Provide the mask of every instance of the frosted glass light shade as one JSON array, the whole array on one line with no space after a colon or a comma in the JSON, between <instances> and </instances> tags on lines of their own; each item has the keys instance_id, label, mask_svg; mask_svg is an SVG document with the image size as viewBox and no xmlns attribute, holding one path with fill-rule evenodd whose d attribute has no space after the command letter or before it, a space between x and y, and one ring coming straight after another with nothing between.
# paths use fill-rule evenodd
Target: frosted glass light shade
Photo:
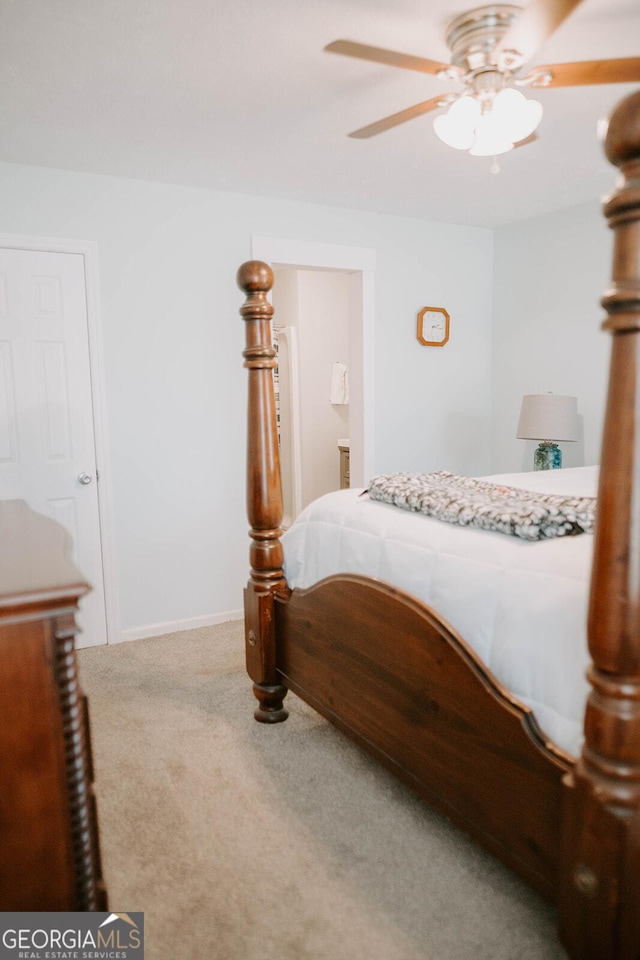
<instances>
[{"instance_id":1,"label":"frosted glass light shade","mask_svg":"<svg viewBox=\"0 0 640 960\"><path fill-rule=\"evenodd\" d=\"M476 126L474 143L470 150L471 155L478 156L496 156L507 152L513 149L514 143L512 139L504 133L502 126L491 112L480 117Z\"/></svg>"},{"instance_id":2,"label":"frosted glass light shade","mask_svg":"<svg viewBox=\"0 0 640 960\"><path fill-rule=\"evenodd\" d=\"M517 439L526 439L556 441L576 441L578 437L577 401L575 397L547 393L542 395L525 395L522 400L522 406L516 435Z\"/></svg>"},{"instance_id":3,"label":"frosted glass light shade","mask_svg":"<svg viewBox=\"0 0 640 960\"><path fill-rule=\"evenodd\" d=\"M448 115L446 114L435 118L433 125L437 136L448 146L461 150L467 150L473 145L474 139L474 133L473 128L465 129L459 129L455 125L450 123Z\"/></svg>"},{"instance_id":4,"label":"frosted glass light shade","mask_svg":"<svg viewBox=\"0 0 640 960\"><path fill-rule=\"evenodd\" d=\"M439 138L446 144L456 149L467 150L473 145L475 127L480 115L480 104L473 97L465 96L455 101L447 112L434 120L434 129Z\"/></svg>"},{"instance_id":5,"label":"frosted glass light shade","mask_svg":"<svg viewBox=\"0 0 640 960\"><path fill-rule=\"evenodd\" d=\"M512 88L504 88L496 96L493 103L491 114L495 119L504 135L514 143L531 135L539 124L542 117L542 106L540 102L526 99L522 93Z\"/></svg>"}]
</instances>

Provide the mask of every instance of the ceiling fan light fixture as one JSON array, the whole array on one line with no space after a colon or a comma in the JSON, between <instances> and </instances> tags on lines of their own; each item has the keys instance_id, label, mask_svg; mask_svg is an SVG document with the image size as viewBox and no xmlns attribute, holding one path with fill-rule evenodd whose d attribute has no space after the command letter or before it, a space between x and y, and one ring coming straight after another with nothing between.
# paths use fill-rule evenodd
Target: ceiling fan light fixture
<instances>
[{"instance_id":1,"label":"ceiling fan light fixture","mask_svg":"<svg viewBox=\"0 0 640 960\"><path fill-rule=\"evenodd\" d=\"M447 112L434 120L434 129L438 137L448 146L461 150L469 150L475 140L475 128L480 116L480 104L473 97L463 96L454 102Z\"/></svg>"},{"instance_id":2,"label":"ceiling fan light fixture","mask_svg":"<svg viewBox=\"0 0 640 960\"><path fill-rule=\"evenodd\" d=\"M451 121L447 114L435 118L433 125L436 133L440 140L448 146L463 151L469 150L474 141L474 132L473 128L459 128Z\"/></svg>"},{"instance_id":3,"label":"ceiling fan light fixture","mask_svg":"<svg viewBox=\"0 0 640 960\"><path fill-rule=\"evenodd\" d=\"M474 96L466 95L456 100L447 112L434 120L434 129L439 138L448 146L461 150L468 150L473 156L495 156L510 151L516 143L530 136L538 126L542 117L542 105L537 101L528 99L513 87L505 87L493 96L485 96L482 102Z\"/></svg>"},{"instance_id":4,"label":"ceiling fan light fixture","mask_svg":"<svg viewBox=\"0 0 640 960\"><path fill-rule=\"evenodd\" d=\"M533 133L541 121L543 110L540 101L526 99L523 94L513 88L507 87L500 91L495 97L492 105L491 114L506 136L514 143L524 139Z\"/></svg>"},{"instance_id":5,"label":"ceiling fan light fixture","mask_svg":"<svg viewBox=\"0 0 640 960\"><path fill-rule=\"evenodd\" d=\"M478 100L472 96L466 95L458 98L449 108L448 115L458 123L463 123L474 124L479 118L481 114L481 106Z\"/></svg>"},{"instance_id":6,"label":"ceiling fan light fixture","mask_svg":"<svg viewBox=\"0 0 640 960\"><path fill-rule=\"evenodd\" d=\"M513 149L514 142L506 132L496 117L490 112L480 117L475 129L475 138L469 152L474 156L496 156L507 152Z\"/></svg>"}]
</instances>

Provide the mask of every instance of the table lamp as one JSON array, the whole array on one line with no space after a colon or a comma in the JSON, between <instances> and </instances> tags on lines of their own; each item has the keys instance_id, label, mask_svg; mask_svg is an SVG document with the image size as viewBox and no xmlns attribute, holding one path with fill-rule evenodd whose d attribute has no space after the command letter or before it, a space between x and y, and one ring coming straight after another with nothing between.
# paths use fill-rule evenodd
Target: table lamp
<instances>
[{"instance_id":1,"label":"table lamp","mask_svg":"<svg viewBox=\"0 0 640 960\"><path fill-rule=\"evenodd\" d=\"M557 444L558 440L573 442L577 440L577 398L548 393L540 395L525 395L522 400L522 404L516 437L520 439L531 439L541 441L534 452L534 470L556 469L562 467L562 453Z\"/></svg>"}]
</instances>

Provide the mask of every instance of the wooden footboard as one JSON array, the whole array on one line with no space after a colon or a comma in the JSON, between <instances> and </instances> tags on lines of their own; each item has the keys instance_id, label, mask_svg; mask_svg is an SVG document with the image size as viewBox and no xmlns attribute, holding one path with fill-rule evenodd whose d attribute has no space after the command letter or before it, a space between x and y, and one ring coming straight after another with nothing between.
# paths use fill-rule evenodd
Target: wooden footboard
<instances>
[{"instance_id":1,"label":"wooden footboard","mask_svg":"<svg viewBox=\"0 0 640 960\"><path fill-rule=\"evenodd\" d=\"M270 334L272 273L268 265L251 260L240 268L237 281L248 297L240 312L246 322L246 365L249 369L247 507L251 528L251 578L244 596L247 668L259 703L255 716L264 723L287 719L283 701L289 687L348 734L418 792L559 905L561 938L573 960L640 960L640 461L640 92L624 101L611 119L606 154L624 176L604 208L616 236L612 287L604 299L613 345L600 484L589 619L592 691L587 705L584 750L577 764L543 739L531 714L502 688L463 641L428 606L379 581L353 576L332 577L308 590L290 592L284 578L281 542L282 500L272 370L276 362Z\"/></svg>"},{"instance_id":2,"label":"wooden footboard","mask_svg":"<svg viewBox=\"0 0 640 960\"><path fill-rule=\"evenodd\" d=\"M281 684L291 689L370 752L424 798L549 897L556 896L560 837L561 779L571 760L544 741L531 711L517 702L495 679L465 642L423 603L382 582L351 575L330 578L307 590L298 590L275 604L278 673Z\"/></svg>"}]
</instances>

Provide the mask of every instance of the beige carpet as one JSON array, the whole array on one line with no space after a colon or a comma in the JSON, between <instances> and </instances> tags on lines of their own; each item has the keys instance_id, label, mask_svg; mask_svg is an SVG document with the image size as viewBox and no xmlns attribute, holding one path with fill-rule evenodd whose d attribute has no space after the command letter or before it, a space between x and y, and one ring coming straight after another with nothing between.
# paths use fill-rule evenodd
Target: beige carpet
<instances>
[{"instance_id":1,"label":"beige carpet","mask_svg":"<svg viewBox=\"0 0 640 960\"><path fill-rule=\"evenodd\" d=\"M565 957L556 942L553 911L499 864L459 834L332 727L292 695L287 698L291 716L286 723L268 728L253 721L253 695L243 669L242 624L231 624L79 652L81 677L90 705L104 869L113 911L145 911L146 960L551 960Z\"/></svg>"}]
</instances>

